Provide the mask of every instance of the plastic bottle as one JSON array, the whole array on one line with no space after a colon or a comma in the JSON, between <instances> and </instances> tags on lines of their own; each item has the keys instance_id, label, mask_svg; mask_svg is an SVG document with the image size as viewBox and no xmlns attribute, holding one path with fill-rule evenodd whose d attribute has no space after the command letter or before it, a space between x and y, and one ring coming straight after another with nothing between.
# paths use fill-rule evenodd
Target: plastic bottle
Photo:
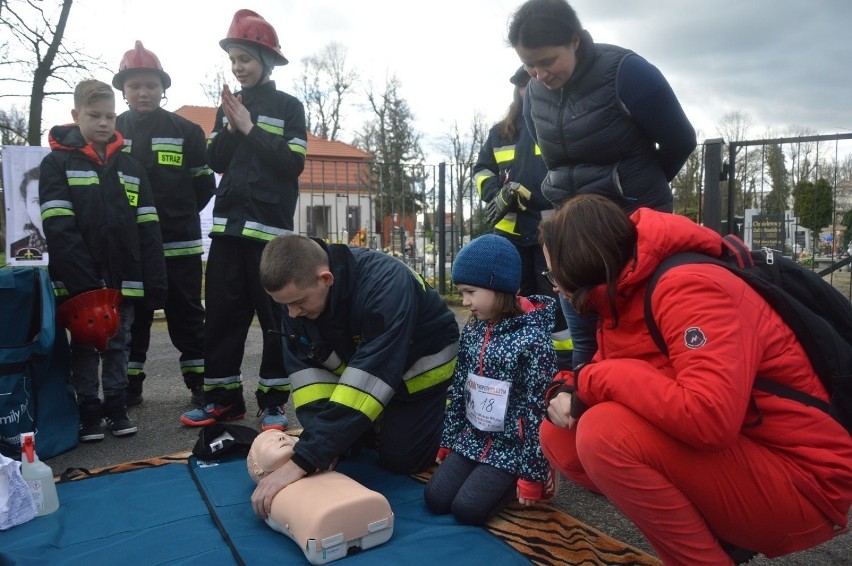
<instances>
[{"instance_id":1,"label":"plastic bottle","mask_svg":"<svg viewBox=\"0 0 852 566\"><path fill-rule=\"evenodd\" d=\"M21 475L28 484L32 494L37 510L37 516L42 516L55 512L59 507L59 501L53 475L51 468L40 460L37 455L35 449L34 433L28 432L20 435L22 453L21 458Z\"/></svg>"}]
</instances>

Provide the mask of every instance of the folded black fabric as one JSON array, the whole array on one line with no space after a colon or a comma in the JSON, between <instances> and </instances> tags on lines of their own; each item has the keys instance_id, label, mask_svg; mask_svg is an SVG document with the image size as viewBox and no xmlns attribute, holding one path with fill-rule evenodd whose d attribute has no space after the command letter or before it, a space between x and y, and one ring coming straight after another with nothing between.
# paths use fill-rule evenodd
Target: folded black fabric
<instances>
[{"instance_id":1,"label":"folded black fabric","mask_svg":"<svg viewBox=\"0 0 852 566\"><path fill-rule=\"evenodd\" d=\"M242 425L217 422L203 427L199 430L199 437L192 451L193 455L202 460L225 456L240 455L245 456L259 432L252 428Z\"/></svg>"}]
</instances>

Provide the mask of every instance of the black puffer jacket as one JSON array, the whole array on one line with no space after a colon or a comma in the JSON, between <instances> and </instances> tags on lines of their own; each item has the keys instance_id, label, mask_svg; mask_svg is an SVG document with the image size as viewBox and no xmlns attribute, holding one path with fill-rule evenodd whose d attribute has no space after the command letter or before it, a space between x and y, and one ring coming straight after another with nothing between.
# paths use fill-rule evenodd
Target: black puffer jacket
<instances>
[{"instance_id":1,"label":"black puffer jacket","mask_svg":"<svg viewBox=\"0 0 852 566\"><path fill-rule=\"evenodd\" d=\"M654 140L640 127L619 96L618 74L626 58L639 56L631 51L617 46L595 43L585 30L577 53L578 64L570 78L560 90L552 91L539 81L530 80L525 97L526 112L530 117L549 173L542 186L545 196L557 206L574 195L588 193L600 194L612 199L629 213L641 206L670 211L672 206L672 192ZM687 120L684 127L692 129ZM671 124L679 129L682 124Z\"/></svg>"}]
</instances>

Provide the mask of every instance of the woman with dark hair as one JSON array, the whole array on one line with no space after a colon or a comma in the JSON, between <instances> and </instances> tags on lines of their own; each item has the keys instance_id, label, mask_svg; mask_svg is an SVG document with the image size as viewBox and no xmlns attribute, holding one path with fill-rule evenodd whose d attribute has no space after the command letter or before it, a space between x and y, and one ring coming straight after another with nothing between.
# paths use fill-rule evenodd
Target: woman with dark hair
<instances>
[{"instance_id":1,"label":"woman with dark hair","mask_svg":"<svg viewBox=\"0 0 852 566\"><path fill-rule=\"evenodd\" d=\"M509 25L508 40L533 80L529 82L524 100L524 111L530 129L540 148L548 173L542 185L543 194L557 207L577 194L599 194L611 199L629 213L643 206L666 212L673 211L672 191L669 184L696 146L695 132L667 81L657 68L634 52L618 46L595 43L587 30L583 29L573 8L564 0L529 0L518 9ZM574 342L574 365L587 362L595 351L593 321L581 318L563 303Z\"/></svg>"},{"instance_id":2,"label":"woman with dark hair","mask_svg":"<svg viewBox=\"0 0 852 566\"><path fill-rule=\"evenodd\" d=\"M578 195L540 225L541 241L554 286L569 299L579 313L599 312L598 350L591 362L559 374L548 393L548 418L540 429L541 447L550 462L574 482L605 495L641 530L665 564L727 564L746 560L759 552L771 558L804 549L826 541L845 530L852 501L852 438L839 422L817 408L752 388L757 375L827 401L828 395L794 332L756 291L730 271L712 264L687 264L670 269L658 281L652 297L652 311L668 350L667 356L655 344L645 323L644 302L649 279L661 261L674 254L688 251L720 256L722 236L684 217L641 208L629 216L612 200L599 195Z\"/></svg>"}]
</instances>

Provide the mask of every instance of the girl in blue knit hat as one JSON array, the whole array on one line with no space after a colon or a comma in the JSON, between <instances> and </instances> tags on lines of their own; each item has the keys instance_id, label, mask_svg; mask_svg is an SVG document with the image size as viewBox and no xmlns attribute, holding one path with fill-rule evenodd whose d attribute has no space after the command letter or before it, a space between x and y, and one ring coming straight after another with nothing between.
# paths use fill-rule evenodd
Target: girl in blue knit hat
<instances>
[{"instance_id":1,"label":"girl in blue knit hat","mask_svg":"<svg viewBox=\"0 0 852 566\"><path fill-rule=\"evenodd\" d=\"M521 259L515 247L505 237L490 234L474 239L460 251L452 267L452 278L472 316L462 331L441 443L436 462L440 464L425 487L425 503L432 512L440 514L451 513L463 524L484 524L514 499L524 506L552 498L556 490L556 478L539 446L538 433L544 414L543 400L548 386L557 370L556 357L551 338L556 315L555 299L537 295L527 298L517 296L521 278Z\"/></svg>"}]
</instances>

